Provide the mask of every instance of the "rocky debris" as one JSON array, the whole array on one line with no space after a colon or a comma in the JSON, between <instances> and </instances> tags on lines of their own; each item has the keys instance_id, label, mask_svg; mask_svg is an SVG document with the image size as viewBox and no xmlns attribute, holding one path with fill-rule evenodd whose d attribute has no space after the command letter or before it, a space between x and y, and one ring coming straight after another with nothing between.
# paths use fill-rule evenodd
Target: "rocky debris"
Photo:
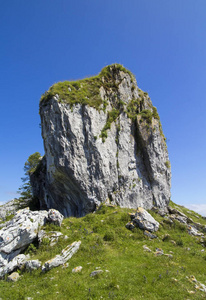
<instances>
[{"instance_id":1,"label":"rocky debris","mask_svg":"<svg viewBox=\"0 0 206 300\"><path fill-rule=\"evenodd\" d=\"M36 260L30 260L26 261L24 265L26 270L30 272L34 270L39 269L41 267L41 263L38 259Z\"/></svg>"},{"instance_id":2,"label":"rocky debris","mask_svg":"<svg viewBox=\"0 0 206 300\"><path fill-rule=\"evenodd\" d=\"M131 230L135 228L135 227L132 221L129 222L125 225L127 229Z\"/></svg>"},{"instance_id":3,"label":"rocky debris","mask_svg":"<svg viewBox=\"0 0 206 300\"><path fill-rule=\"evenodd\" d=\"M10 261L9 262L5 259L2 264L0 268L0 278L1 278L5 275L12 272L13 270L17 268L21 268L24 264L26 262L27 258L24 254L19 254Z\"/></svg>"},{"instance_id":4,"label":"rocky debris","mask_svg":"<svg viewBox=\"0 0 206 300\"><path fill-rule=\"evenodd\" d=\"M62 222L64 217L63 216L59 211L54 209L50 209L48 213L48 222L49 222L60 227L61 227Z\"/></svg>"},{"instance_id":5,"label":"rocky debris","mask_svg":"<svg viewBox=\"0 0 206 300\"><path fill-rule=\"evenodd\" d=\"M1 277L10 272L19 265L19 258L21 261L22 256L17 254L22 252L29 244L36 240L38 236L38 232L40 227L46 224L47 221L51 222L51 218L48 216L50 212L44 211L30 211L29 208L25 208L16 212L14 217L0 230L0 277ZM56 213L61 219L63 217ZM56 225L56 219L55 222Z\"/></svg>"},{"instance_id":6,"label":"rocky debris","mask_svg":"<svg viewBox=\"0 0 206 300\"><path fill-rule=\"evenodd\" d=\"M160 256L164 255L164 251L160 248L156 248L156 250L154 254L156 255L154 256Z\"/></svg>"},{"instance_id":7,"label":"rocky debris","mask_svg":"<svg viewBox=\"0 0 206 300\"><path fill-rule=\"evenodd\" d=\"M81 241L76 242L76 241L69 245L64 249L62 251L60 255L56 255L55 257L48 261L44 263L44 264L42 267L42 271L44 272L48 271L53 268L58 266L63 265L77 252L81 244Z\"/></svg>"},{"instance_id":8,"label":"rocky debris","mask_svg":"<svg viewBox=\"0 0 206 300\"><path fill-rule=\"evenodd\" d=\"M151 238L155 238L157 237L156 235L152 235L151 232L157 231L159 227L159 223L143 208L142 207L138 207L136 213L130 213L131 221L129 222L125 225L127 229L134 229L135 227L139 227L140 229L145 230L144 233L146 235Z\"/></svg>"},{"instance_id":9,"label":"rocky debris","mask_svg":"<svg viewBox=\"0 0 206 300\"><path fill-rule=\"evenodd\" d=\"M140 228L141 229L146 230L152 232L157 231L159 228L159 224L144 208L140 207L139 206L135 214L135 218L132 221L135 226Z\"/></svg>"},{"instance_id":10,"label":"rocky debris","mask_svg":"<svg viewBox=\"0 0 206 300\"><path fill-rule=\"evenodd\" d=\"M72 269L72 273L76 273L81 272L82 268L82 266L78 266Z\"/></svg>"},{"instance_id":11,"label":"rocky debris","mask_svg":"<svg viewBox=\"0 0 206 300\"><path fill-rule=\"evenodd\" d=\"M40 102L40 110L42 134L44 141L45 155L35 172L31 174L31 182L34 196L39 200L41 209L56 208L65 216L82 216L93 211L108 198L112 204L133 208L140 206L150 210L154 204L159 207L165 207L169 204L171 173L167 149L156 109L152 105L149 96L138 88L134 76L120 66L116 64L104 68L98 76L77 82L75 84L67 82L64 89L68 91L68 85L72 92L66 92L57 84L50 89L42 98ZM78 95L81 91L90 93L83 98ZM58 92L54 91L58 86Z\"/></svg>"},{"instance_id":12,"label":"rocky debris","mask_svg":"<svg viewBox=\"0 0 206 300\"><path fill-rule=\"evenodd\" d=\"M16 282L20 277L19 273L15 272L14 272L7 277L7 281L9 281Z\"/></svg>"},{"instance_id":13,"label":"rocky debris","mask_svg":"<svg viewBox=\"0 0 206 300\"><path fill-rule=\"evenodd\" d=\"M148 246L144 245L143 244L143 249L148 252L152 252L152 251Z\"/></svg>"},{"instance_id":14,"label":"rocky debris","mask_svg":"<svg viewBox=\"0 0 206 300\"><path fill-rule=\"evenodd\" d=\"M147 230L145 230L144 232L144 236L145 235L151 239L157 238L158 237L154 234L153 234Z\"/></svg>"},{"instance_id":15,"label":"rocky debris","mask_svg":"<svg viewBox=\"0 0 206 300\"><path fill-rule=\"evenodd\" d=\"M40 230L38 233L38 241L40 245L44 239L48 239L48 240L50 244L50 246L54 246L58 241L60 236L64 236L63 235L61 232L57 231L51 231L47 232L44 230ZM67 238L69 237L65 236L67 240Z\"/></svg>"},{"instance_id":16,"label":"rocky debris","mask_svg":"<svg viewBox=\"0 0 206 300\"><path fill-rule=\"evenodd\" d=\"M200 237L204 236L204 234L200 232L196 229L196 227L189 225L188 224L187 229L189 234L191 235L198 236L202 236Z\"/></svg>"},{"instance_id":17,"label":"rocky debris","mask_svg":"<svg viewBox=\"0 0 206 300\"><path fill-rule=\"evenodd\" d=\"M197 281L198 280L194 277L196 276L191 275L189 278L187 277L190 282L194 284L195 289L199 290L206 293L206 285L203 284Z\"/></svg>"},{"instance_id":18,"label":"rocky debris","mask_svg":"<svg viewBox=\"0 0 206 300\"><path fill-rule=\"evenodd\" d=\"M90 277L94 277L104 272L102 271L104 270L96 270L92 272L91 271Z\"/></svg>"}]
</instances>

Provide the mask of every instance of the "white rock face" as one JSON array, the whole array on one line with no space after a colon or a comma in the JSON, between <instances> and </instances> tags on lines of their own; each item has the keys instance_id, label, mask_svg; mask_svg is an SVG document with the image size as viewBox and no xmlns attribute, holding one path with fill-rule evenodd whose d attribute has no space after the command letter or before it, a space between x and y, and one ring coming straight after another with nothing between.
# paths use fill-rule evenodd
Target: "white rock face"
<instances>
[{"instance_id":1,"label":"white rock face","mask_svg":"<svg viewBox=\"0 0 206 300\"><path fill-rule=\"evenodd\" d=\"M36 239L37 239L38 235L39 228L47 222L52 222L52 219L50 217L51 212L43 211L30 211L29 208L25 208L16 212L15 216L0 230L0 277L1 277L10 272L16 267L25 259L25 255L19 253L23 251L26 247ZM60 223L63 217L59 212L52 210L52 214L55 213L55 216L59 216L60 220L57 222ZM55 218L54 223L56 224L58 218Z\"/></svg>"},{"instance_id":2,"label":"white rock face","mask_svg":"<svg viewBox=\"0 0 206 300\"><path fill-rule=\"evenodd\" d=\"M140 229L147 230L151 232L157 231L159 228L159 222L156 221L146 210L141 207L140 206L137 210L137 212L135 214L135 218L132 220L134 224L138 226Z\"/></svg>"},{"instance_id":3,"label":"white rock face","mask_svg":"<svg viewBox=\"0 0 206 300\"><path fill-rule=\"evenodd\" d=\"M42 271L44 272L48 271L53 268L64 264L77 252L81 244L81 241L76 242L76 241L69 245L64 249L62 251L61 255L57 255L52 259L46 262L45 263L42 267Z\"/></svg>"},{"instance_id":4,"label":"white rock face","mask_svg":"<svg viewBox=\"0 0 206 300\"><path fill-rule=\"evenodd\" d=\"M103 202L108 199L113 203L123 207L136 208L140 206L150 210L153 205L160 207L167 206L170 196L170 184L171 174L167 149L161 130L158 119L153 117L149 125L141 113L132 119L128 117L128 106L132 99L140 99L140 92L135 81L129 74L111 67L111 74L115 82L116 90L100 88L100 93L102 100L108 103L105 111L86 105L77 104L72 107L67 103L61 102L58 94L45 103L40 104L40 111L45 151L45 156L42 161L41 169L31 176L34 196L38 198L42 209L53 207L58 210L65 216L82 216L92 211ZM116 105L116 101L123 103L119 115L107 131L107 136L104 141L101 137L102 131L107 121L109 112ZM148 95L143 93L138 110L145 111L153 112L153 107Z\"/></svg>"}]
</instances>

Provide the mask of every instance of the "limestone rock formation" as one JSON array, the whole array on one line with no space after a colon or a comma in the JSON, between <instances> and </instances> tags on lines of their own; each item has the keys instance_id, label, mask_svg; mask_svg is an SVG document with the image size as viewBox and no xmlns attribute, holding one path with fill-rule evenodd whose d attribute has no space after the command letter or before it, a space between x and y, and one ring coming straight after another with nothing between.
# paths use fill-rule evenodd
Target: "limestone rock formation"
<instances>
[{"instance_id":1,"label":"limestone rock formation","mask_svg":"<svg viewBox=\"0 0 206 300\"><path fill-rule=\"evenodd\" d=\"M38 232L41 226L45 225L47 222L55 224L61 224L63 217L59 212L55 210L43 211L31 211L27 208L17 211L15 215L0 231L0 278L6 274L10 272L26 259L25 255L20 253L31 243L38 238ZM52 213L53 218L50 217Z\"/></svg>"},{"instance_id":2,"label":"limestone rock formation","mask_svg":"<svg viewBox=\"0 0 206 300\"><path fill-rule=\"evenodd\" d=\"M124 207L136 208L140 206L146 209L154 207L166 207L169 202L171 173L167 149L158 114L148 95L139 89L133 75L120 65L114 64L103 69L98 76L73 82L60 82L51 87L41 98L40 105L41 124L45 150L45 155L35 172L31 176L31 180L34 196L39 200L41 209L56 208L65 216L82 216L94 210L103 202L108 200L112 203Z\"/></svg>"}]
</instances>

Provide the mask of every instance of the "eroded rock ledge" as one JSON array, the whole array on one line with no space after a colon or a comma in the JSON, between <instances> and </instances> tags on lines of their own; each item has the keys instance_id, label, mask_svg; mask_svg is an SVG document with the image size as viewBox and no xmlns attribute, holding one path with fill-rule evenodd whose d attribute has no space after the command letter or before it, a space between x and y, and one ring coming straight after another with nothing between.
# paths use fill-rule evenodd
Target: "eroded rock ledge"
<instances>
[{"instance_id":1,"label":"eroded rock ledge","mask_svg":"<svg viewBox=\"0 0 206 300\"><path fill-rule=\"evenodd\" d=\"M40 102L40 111L42 130L42 136L44 141L45 155L37 169L31 176L34 196L39 200L41 209L57 208L64 216L82 216L94 210L103 202L107 200L122 207L135 208L139 206L150 210L154 205L158 207L166 207L169 202L171 173L167 149L158 114L148 95L139 89L133 75L120 65L115 64L104 68L98 76L73 82L60 82L51 87L48 92L43 95Z\"/></svg>"}]
</instances>

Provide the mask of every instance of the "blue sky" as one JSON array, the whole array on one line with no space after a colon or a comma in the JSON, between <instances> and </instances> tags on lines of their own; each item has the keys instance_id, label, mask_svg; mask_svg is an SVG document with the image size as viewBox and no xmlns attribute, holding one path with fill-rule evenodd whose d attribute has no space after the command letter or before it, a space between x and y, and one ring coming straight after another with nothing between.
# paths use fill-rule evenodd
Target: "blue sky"
<instances>
[{"instance_id":1,"label":"blue sky","mask_svg":"<svg viewBox=\"0 0 206 300\"><path fill-rule=\"evenodd\" d=\"M1 112L0 125L0 136L1 140L0 155L1 162L0 183L0 204L15 197L23 175L23 166L29 155L37 151L43 154L43 143L39 126L40 120L38 113L39 98L54 83L59 81L83 78L92 75L97 75L104 66L115 62L120 63L134 73L139 87L148 92L154 105L157 107L168 143L168 147L172 170L172 201L193 208L206 215L206 178L205 174L206 164L205 156L206 152L206 83L206 0L77 0L73 1L65 0L37 0L33 1L23 0L1 0L0 37L0 108Z\"/></svg>"}]
</instances>

